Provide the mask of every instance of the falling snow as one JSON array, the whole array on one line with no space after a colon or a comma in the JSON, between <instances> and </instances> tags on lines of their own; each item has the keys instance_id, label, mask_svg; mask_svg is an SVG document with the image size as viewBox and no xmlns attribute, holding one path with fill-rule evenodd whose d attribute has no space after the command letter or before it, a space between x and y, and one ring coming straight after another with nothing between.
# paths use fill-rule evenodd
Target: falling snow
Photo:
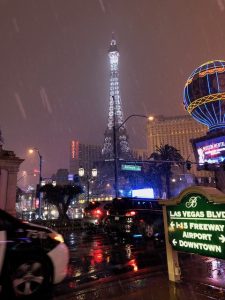
<instances>
[{"instance_id":1,"label":"falling snow","mask_svg":"<svg viewBox=\"0 0 225 300\"><path fill-rule=\"evenodd\" d=\"M98 0L101 8L104 14L105 12L106 14L106 10L104 4L104 0Z\"/></svg>"},{"instance_id":2,"label":"falling snow","mask_svg":"<svg viewBox=\"0 0 225 300\"><path fill-rule=\"evenodd\" d=\"M223 12L225 8L225 0L217 0L217 4L218 4L220 10Z\"/></svg>"},{"instance_id":3,"label":"falling snow","mask_svg":"<svg viewBox=\"0 0 225 300\"><path fill-rule=\"evenodd\" d=\"M19 29L18 23L16 18L13 18L12 21L15 32L18 33L20 32L20 27Z\"/></svg>"},{"instance_id":4,"label":"falling snow","mask_svg":"<svg viewBox=\"0 0 225 300\"><path fill-rule=\"evenodd\" d=\"M42 103L45 109L47 109L48 113L51 114L52 114L52 110L49 99L48 98L45 88L41 87L40 90L40 94L42 101Z\"/></svg>"},{"instance_id":5,"label":"falling snow","mask_svg":"<svg viewBox=\"0 0 225 300\"><path fill-rule=\"evenodd\" d=\"M14 94L16 101L17 104L19 108L21 114L23 118L23 119L27 119L27 117L23 104L19 95L16 91Z\"/></svg>"},{"instance_id":6,"label":"falling snow","mask_svg":"<svg viewBox=\"0 0 225 300\"><path fill-rule=\"evenodd\" d=\"M28 145L35 144L43 153L46 161L44 172L49 177L58 167L68 167L68 147L70 139L77 138L84 143L103 145L109 106L109 78L108 49L113 29L120 49L120 90L124 117L133 114L173 116L186 114L182 104L183 87L188 76L197 66L211 59L224 59L225 21L224 15L225 7L225 0L195 0L151 1L147 0L137 1L126 0L120 1L110 0L76 1L72 0L62 1L47 0L43 1L33 0L27 1L25 10L19 1L0 0L1 25L0 30L0 61L1 65L0 76L1 87L0 92L1 101L0 118L1 129L6 142L4 146L13 149L18 156L24 157L24 152ZM146 148L145 131L145 122L134 121L131 128L127 125L130 144L140 148ZM16 107L9 107L12 100Z\"/></svg>"}]
</instances>

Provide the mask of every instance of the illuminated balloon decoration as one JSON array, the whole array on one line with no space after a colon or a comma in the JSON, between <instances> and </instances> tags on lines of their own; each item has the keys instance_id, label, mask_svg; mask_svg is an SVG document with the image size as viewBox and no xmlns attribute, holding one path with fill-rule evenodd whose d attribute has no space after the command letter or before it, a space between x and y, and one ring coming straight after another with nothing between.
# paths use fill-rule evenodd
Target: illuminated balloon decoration
<instances>
[{"instance_id":1,"label":"illuminated balloon decoration","mask_svg":"<svg viewBox=\"0 0 225 300\"><path fill-rule=\"evenodd\" d=\"M225 61L219 60L213 60L205 63L196 69L190 76L187 81L185 85L184 92L184 104L185 108L192 116L195 119L199 122L207 125L210 131L219 130L217 129L225 128Z\"/></svg>"}]
</instances>

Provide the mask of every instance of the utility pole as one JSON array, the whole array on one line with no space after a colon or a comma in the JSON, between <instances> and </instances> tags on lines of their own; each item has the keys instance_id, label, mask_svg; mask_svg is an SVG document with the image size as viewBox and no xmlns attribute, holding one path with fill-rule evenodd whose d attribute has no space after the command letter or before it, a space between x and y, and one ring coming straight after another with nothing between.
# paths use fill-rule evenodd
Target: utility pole
<instances>
[{"instance_id":1,"label":"utility pole","mask_svg":"<svg viewBox=\"0 0 225 300\"><path fill-rule=\"evenodd\" d=\"M114 115L113 124L113 142L114 160L114 169L115 187L115 197L118 198L118 156L117 139L117 135L116 118L116 108L115 97L113 96L112 95L114 108L113 111L113 117Z\"/></svg>"},{"instance_id":2,"label":"utility pole","mask_svg":"<svg viewBox=\"0 0 225 300\"><path fill-rule=\"evenodd\" d=\"M42 182L42 165L43 159L38 148L34 148L34 147L30 149L29 148L29 153L32 154L35 150L38 154L39 160L39 189L38 193L39 203L39 217L41 220L42 212L42 206L41 208L42 204L42 193L40 191L41 186Z\"/></svg>"},{"instance_id":3,"label":"utility pole","mask_svg":"<svg viewBox=\"0 0 225 300\"><path fill-rule=\"evenodd\" d=\"M114 161L114 176L115 192L115 196L117 199L119 195L118 184L118 151L117 142L118 144L117 137L120 129L130 118L135 117L140 117L150 119L147 116L138 114L133 114L127 117L124 122L123 122L118 126L117 122L116 121L116 109L115 96L112 96L113 100L113 143Z\"/></svg>"}]
</instances>

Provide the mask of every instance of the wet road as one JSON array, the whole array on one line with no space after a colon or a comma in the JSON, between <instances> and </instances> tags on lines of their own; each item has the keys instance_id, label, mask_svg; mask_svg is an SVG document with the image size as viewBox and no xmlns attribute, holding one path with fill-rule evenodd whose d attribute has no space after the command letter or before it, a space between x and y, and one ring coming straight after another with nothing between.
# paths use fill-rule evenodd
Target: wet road
<instances>
[{"instance_id":1,"label":"wet road","mask_svg":"<svg viewBox=\"0 0 225 300\"><path fill-rule=\"evenodd\" d=\"M165 250L163 246L157 245L152 241L146 241L140 238L130 239L109 235L100 230L96 231L84 231L71 233L66 235L65 239L70 249L70 262L68 276L64 282L54 288L53 295L43 298L50 300L86 300L125 299L129 293L130 299L185 300L190 299L186 296L191 293L193 299L225 299L225 290L220 289L225 286L224 282L225 274L225 266L223 261L219 260L206 258L199 256L179 253L179 258L182 276L182 284L177 286L171 285L168 280ZM216 286L221 288L212 288Z\"/></svg>"},{"instance_id":2,"label":"wet road","mask_svg":"<svg viewBox=\"0 0 225 300\"><path fill-rule=\"evenodd\" d=\"M68 277L65 281L54 289L54 294L56 298L61 295L65 295L70 293L73 291L78 291L96 285L100 282L103 283L117 281L123 278L132 278L146 272L153 272L159 269L166 268L166 254L163 246L157 245L152 241L146 241L141 238L129 239L111 235L109 235L101 230L96 231L91 231L75 232L65 236L66 243L69 245L71 258L70 263Z\"/></svg>"}]
</instances>

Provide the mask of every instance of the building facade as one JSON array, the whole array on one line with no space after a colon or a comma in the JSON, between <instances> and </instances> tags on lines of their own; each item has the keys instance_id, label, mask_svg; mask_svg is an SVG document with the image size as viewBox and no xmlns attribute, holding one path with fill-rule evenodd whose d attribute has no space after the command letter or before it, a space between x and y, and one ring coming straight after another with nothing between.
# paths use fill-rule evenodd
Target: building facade
<instances>
[{"instance_id":1,"label":"building facade","mask_svg":"<svg viewBox=\"0 0 225 300\"><path fill-rule=\"evenodd\" d=\"M0 137L0 209L2 209L13 215L17 214L16 213L15 207L16 201L16 196L17 176L20 164L25 160L18 158L13 151L4 150L2 147L1 140L1 134Z\"/></svg>"},{"instance_id":2,"label":"building facade","mask_svg":"<svg viewBox=\"0 0 225 300\"><path fill-rule=\"evenodd\" d=\"M183 116L169 117L161 116L157 116L153 117L148 121L147 128L147 149L149 154L153 153L156 149L157 146L168 144L174 147L178 150L185 160L189 160L195 163L195 158L191 142L190 140L199 137L206 135L207 131L207 126L196 122L192 117L188 115ZM201 171L196 171L196 165L193 164L191 170L192 173L199 177L209 176L209 172Z\"/></svg>"},{"instance_id":3,"label":"building facade","mask_svg":"<svg viewBox=\"0 0 225 300\"><path fill-rule=\"evenodd\" d=\"M69 184L69 179L68 177L69 173L67 169L58 169L56 173L52 177L52 182L54 182L54 180L57 185L65 185ZM72 178L73 180L73 177Z\"/></svg>"},{"instance_id":4,"label":"building facade","mask_svg":"<svg viewBox=\"0 0 225 300\"><path fill-rule=\"evenodd\" d=\"M149 151L148 153L147 149L135 148L136 149L132 149L132 155L135 160L140 161L144 161L149 159Z\"/></svg>"},{"instance_id":5,"label":"building facade","mask_svg":"<svg viewBox=\"0 0 225 300\"><path fill-rule=\"evenodd\" d=\"M95 163L96 161L100 161L102 158L101 150L102 152L102 146L98 145L92 145L79 143L81 142L77 140L72 140L70 143L70 157L69 168L69 172L73 174L78 174L78 169L81 167L90 172L93 167L95 167Z\"/></svg>"}]
</instances>

